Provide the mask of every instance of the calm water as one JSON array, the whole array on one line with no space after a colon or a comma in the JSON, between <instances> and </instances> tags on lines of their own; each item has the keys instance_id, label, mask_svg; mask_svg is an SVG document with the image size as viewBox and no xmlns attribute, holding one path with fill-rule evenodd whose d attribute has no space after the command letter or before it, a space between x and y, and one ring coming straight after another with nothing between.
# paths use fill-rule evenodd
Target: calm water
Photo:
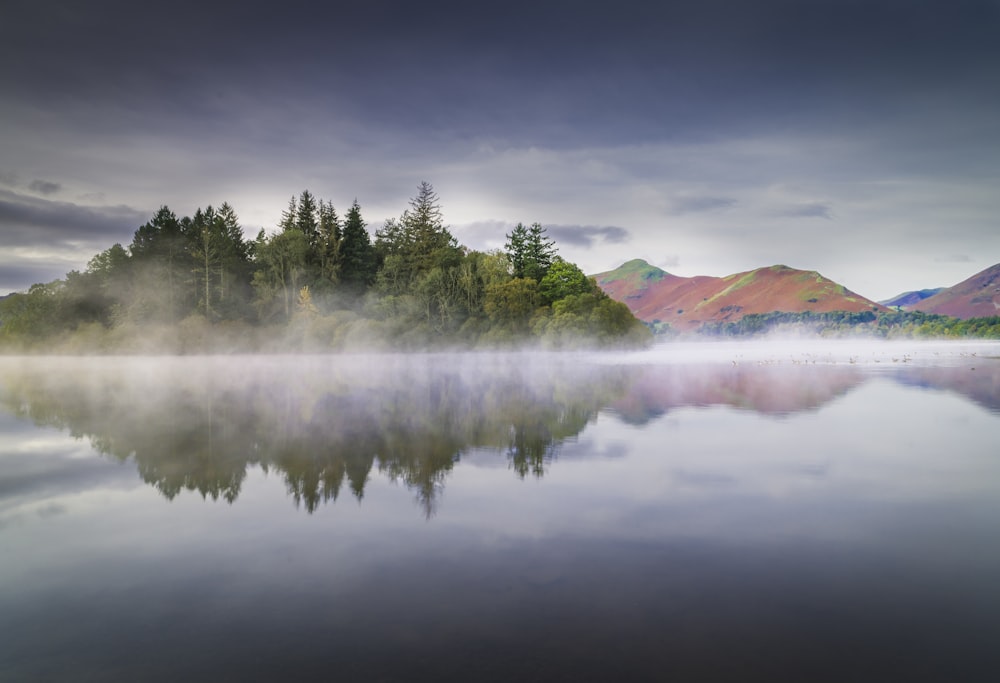
<instances>
[{"instance_id":1,"label":"calm water","mask_svg":"<svg viewBox=\"0 0 1000 683\"><path fill-rule=\"evenodd\" d=\"M390 681L633 680L1000 681L1000 345L910 345L669 346L636 355L461 355L142 359L0 358L0 681L214 681L297 680Z\"/></svg>"}]
</instances>

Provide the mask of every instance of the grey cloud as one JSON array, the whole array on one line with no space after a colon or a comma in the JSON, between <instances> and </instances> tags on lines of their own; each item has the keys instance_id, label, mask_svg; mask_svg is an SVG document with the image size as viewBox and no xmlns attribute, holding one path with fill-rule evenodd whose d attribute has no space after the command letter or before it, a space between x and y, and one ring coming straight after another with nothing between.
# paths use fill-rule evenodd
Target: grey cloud
<instances>
[{"instance_id":1,"label":"grey cloud","mask_svg":"<svg viewBox=\"0 0 1000 683\"><path fill-rule=\"evenodd\" d=\"M973 259L969 256L965 254L953 254L951 255L944 255L933 258L936 263L971 263Z\"/></svg>"},{"instance_id":2,"label":"grey cloud","mask_svg":"<svg viewBox=\"0 0 1000 683\"><path fill-rule=\"evenodd\" d=\"M586 248L592 248L598 241L615 244L621 244L629 241L631 237L629 231L624 228L613 226L552 225L545 225L548 234L559 243Z\"/></svg>"},{"instance_id":3,"label":"grey cloud","mask_svg":"<svg viewBox=\"0 0 1000 683\"><path fill-rule=\"evenodd\" d=\"M592 248L599 242L615 244L627 243L632 237L628 230L615 226L599 226L546 224L544 228L549 236L556 241L556 246L563 245L586 248ZM515 226L511 223L498 220L485 220L453 227L455 234L459 241L473 248L480 249L495 248L504 244L506 234Z\"/></svg>"},{"instance_id":4,"label":"grey cloud","mask_svg":"<svg viewBox=\"0 0 1000 683\"><path fill-rule=\"evenodd\" d=\"M500 247L506 242L506 234L513 229L514 225L505 221L495 220L484 220L452 227L452 229L457 239L465 245L474 249L483 250Z\"/></svg>"},{"instance_id":5,"label":"grey cloud","mask_svg":"<svg viewBox=\"0 0 1000 683\"><path fill-rule=\"evenodd\" d=\"M829 220L833 220L833 215L832 210L829 205L821 203L806 203L790 207L780 212L781 216L796 217L819 218Z\"/></svg>"},{"instance_id":6,"label":"grey cloud","mask_svg":"<svg viewBox=\"0 0 1000 683\"><path fill-rule=\"evenodd\" d=\"M671 202L672 214L679 215L726 209L732 207L737 203L735 199L725 197L703 196L688 196L675 199Z\"/></svg>"},{"instance_id":7,"label":"grey cloud","mask_svg":"<svg viewBox=\"0 0 1000 683\"><path fill-rule=\"evenodd\" d=\"M17 173L6 171L0 171L0 185L4 185L10 187L16 187L19 182L19 177Z\"/></svg>"},{"instance_id":8,"label":"grey cloud","mask_svg":"<svg viewBox=\"0 0 1000 683\"><path fill-rule=\"evenodd\" d=\"M128 240L134 230L149 219L150 215L127 206L86 206L25 196L0 189L0 245L7 248L40 245L46 247L69 244L94 243L110 246L114 243Z\"/></svg>"},{"instance_id":9,"label":"grey cloud","mask_svg":"<svg viewBox=\"0 0 1000 683\"><path fill-rule=\"evenodd\" d=\"M0 258L0 296L10 292L26 290L31 284L44 283L63 278L74 267L64 262L55 262L50 260L38 261L23 261L8 262Z\"/></svg>"},{"instance_id":10,"label":"grey cloud","mask_svg":"<svg viewBox=\"0 0 1000 683\"><path fill-rule=\"evenodd\" d=\"M61 185L57 183L49 181L36 179L30 183L29 188L30 190L47 196L56 193L61 189Z\"/></svg>"},{"instance_id":11,"label":"grey cloud","mask_svg":"<svg viewBox=\"0 0 1000 683\"><path fill-rule=\"evenodd\" d=\"M680 258L678 254L667 254L656 262L656 264L665 269L670 268L674 268L680 265Z\"/></svg>"}]
</instances>

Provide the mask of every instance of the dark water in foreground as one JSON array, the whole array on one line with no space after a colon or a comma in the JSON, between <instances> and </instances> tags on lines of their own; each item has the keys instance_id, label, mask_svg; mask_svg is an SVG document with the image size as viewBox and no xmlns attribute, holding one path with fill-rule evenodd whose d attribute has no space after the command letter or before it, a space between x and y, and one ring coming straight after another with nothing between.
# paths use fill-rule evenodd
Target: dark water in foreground
<instances>
[{"instance_id":1,"label":"dark water in foreground","mask_svg":"<svg viewBox=\"0 0 1000 683\"><path fill-rule=\"evenodd\" d=\"M991 681L1000 679L1000 346L912 345L908 347L670 347L632 356L505 355L172 359L0 359L0 681L230 681L285 680L402 681L620 680Z\"/></svg>"}]
</instances>

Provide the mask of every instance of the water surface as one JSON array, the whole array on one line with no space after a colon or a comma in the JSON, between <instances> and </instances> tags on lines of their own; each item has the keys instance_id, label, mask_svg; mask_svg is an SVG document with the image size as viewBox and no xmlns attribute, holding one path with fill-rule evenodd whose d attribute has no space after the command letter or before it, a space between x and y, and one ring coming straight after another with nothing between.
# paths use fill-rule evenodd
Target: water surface
<instances>
[{"instance_id":1,"label":"water surface","mask_svg":"<svg viewBox=\"0 0 1000 683\"><path fill-rule=\"evenodd\" d=\"M287 357L0 359L0 681L432 680L994 680L1000 657L995 641L1000 631L1000 347L993 345L798 345L778 347L735 345L670 346L627 356L556 354Z\"/></svg>"}]
</instances>

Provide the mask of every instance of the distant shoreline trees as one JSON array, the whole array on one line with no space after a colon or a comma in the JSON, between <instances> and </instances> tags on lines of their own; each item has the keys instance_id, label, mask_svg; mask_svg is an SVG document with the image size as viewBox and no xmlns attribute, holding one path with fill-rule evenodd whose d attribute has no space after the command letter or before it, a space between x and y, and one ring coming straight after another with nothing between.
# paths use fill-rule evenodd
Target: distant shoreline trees
<instances>
[{"instance_id":1,"label":"distant shoreline trees","mask_svg":"<svg viewBox=\"0 0 1000 683\"><path fill-rule=\"evenodd\" d=\"M261 230L254 240L245 239L234 208L227 203L197 209L192 217L179 218L164 205L134 235L129 247L116 244L92 258L83 272L72 271L64 278L0 299L0 348L18 351L32 350L141 352L153 350L189 352L328 350L357 348L410 349L441 347L472 348L539 344L553 348L592 346L640 346L650 343L651 333L624 305L609 298L573 264L563 260L542 226L518 224L507 237L506 249L483 253L460 246L445 224L439 199L431 184L423 182L401 217L387 219L372 241L356 199L342 219L331 203L305 190L292 198L271 235Z\"/></svg>"},{"instance_id":2,"label":"distant shoreline trees","mask_svg":"<svg viewBox=\"0 0 1000 683\"><path fill-rule=\"evenodd\" d=\"M863 312L834 311L830 312L775 312L760 314L747 314L737 321L706 323L695 333L700 336L721 337L752 337L784 332L805 332L827 337L860 336L878 338L971 338L1000 339L1000 316L963 319L917 311Z\"/></svg>"}]
</instances>

